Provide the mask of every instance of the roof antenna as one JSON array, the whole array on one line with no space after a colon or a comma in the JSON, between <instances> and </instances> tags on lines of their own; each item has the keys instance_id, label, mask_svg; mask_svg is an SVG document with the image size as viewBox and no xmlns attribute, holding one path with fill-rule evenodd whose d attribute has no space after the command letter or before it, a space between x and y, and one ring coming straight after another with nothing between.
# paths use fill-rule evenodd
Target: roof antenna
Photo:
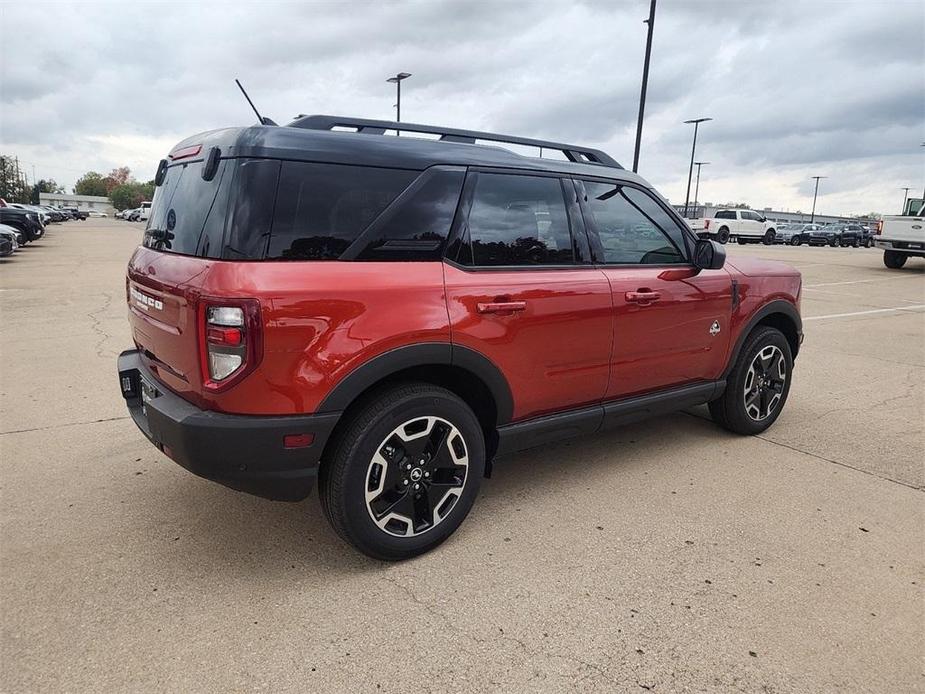
<instances>
[{"instance_id":1,"label":"roof antenna","mask_svg":"<svg viewBox=\"0 0 925 694\"><path fill-rule=\"evenodd\" d=\"M271 125L275 126L278 124L268 117L262 117L242 85L236 77L235 81L242 93L257 116L259 122L263 125Z\"/></svg>"}]
</instances>

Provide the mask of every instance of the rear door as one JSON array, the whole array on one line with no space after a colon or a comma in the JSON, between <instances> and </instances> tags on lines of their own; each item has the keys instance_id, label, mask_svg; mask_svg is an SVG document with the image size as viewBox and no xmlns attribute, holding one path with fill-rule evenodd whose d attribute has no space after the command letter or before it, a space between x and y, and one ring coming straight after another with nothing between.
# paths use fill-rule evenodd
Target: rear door
<instances>
[{"instance_id":1,"label":"rear door","mask_svg":"<svg viewBox=\"0 0 925 694\"><path fill-rule=\"evenodd\" d=\"M612 333L612 308L610 286L604 274L589 263L587 238L581 228L575 190L568 178L483 170L468 173L455 230L458 241L451 247L445 270L446 295L453 343L478 351L492 361L506 376L514 397L514 420L601 402L608 380Z\"/></svg>"},{"instance_id":2,"label":"rear door","mask_svg":"<svg viewBox=\"0 0 925 694\"><path fill-rule=\"evenodd\" d=\"M621 183L585 180L578 183L584 219L590 234L592 254L609 281L613 299L613 348L610 374L605 399L612 400L660 389L716 379L724 368L729 342L732 291L730 274L725 270L697 271L689 261L691 245L678 220L646 190Z\"/></svg>"}]
</instances>

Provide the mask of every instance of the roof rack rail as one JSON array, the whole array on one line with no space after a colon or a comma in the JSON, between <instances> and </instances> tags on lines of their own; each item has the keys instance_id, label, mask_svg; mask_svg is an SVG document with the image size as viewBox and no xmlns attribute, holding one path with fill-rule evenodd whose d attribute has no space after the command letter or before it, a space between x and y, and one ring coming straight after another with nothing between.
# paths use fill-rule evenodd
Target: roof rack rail
<instances>
[{"instance_id":1,"label":"roof rack rail","mask_svg":"<svg viewBox=\"0 0 925 694\"><path fill-rule=\"evenodd\" d=\"M475 144L477 140L522 145L561 151L568 160L573 162L597 164L622 169L621 165L609 155L600 150L563 143L484 132L410 123L324 115L310 115L298 117L287 126L315 130L332 130L336 128L356 128L357 133L381 135L387 130L433 134L440 135L440 141Z\"/></svg>"}]
</instances>

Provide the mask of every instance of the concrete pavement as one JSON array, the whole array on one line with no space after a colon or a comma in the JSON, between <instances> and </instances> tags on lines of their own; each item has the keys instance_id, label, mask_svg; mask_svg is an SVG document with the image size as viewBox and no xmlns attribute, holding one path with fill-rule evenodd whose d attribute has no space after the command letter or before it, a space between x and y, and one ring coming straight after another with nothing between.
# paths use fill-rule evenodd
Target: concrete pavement
<instances>
[{"instance_id":1,"label":"concrete pavement","mask_svg":"<svg viewBox=\"0 0 925 694\"><path fill-rule=\"evenodd\" d=\"M498 464L463 528L437 551L408 563L384 564L362 557L341 542L324 523L315 496L300 504L276 503L246 496L194 477L156 452L127 419L115 379L115 355L130 344L124 305L124 266L141 228L114 219L52 225L47 239L0 263L0 619L0 688L4 691L504 691L923 691L925 490L925 263L913 260L901 271L885 269L876 250L729 246L729 253L784 259L803 270L806 337L786 411L762 437L739 438L720 431L701 408L583 440L527 452Z\"/></svg>"}]
</instances>

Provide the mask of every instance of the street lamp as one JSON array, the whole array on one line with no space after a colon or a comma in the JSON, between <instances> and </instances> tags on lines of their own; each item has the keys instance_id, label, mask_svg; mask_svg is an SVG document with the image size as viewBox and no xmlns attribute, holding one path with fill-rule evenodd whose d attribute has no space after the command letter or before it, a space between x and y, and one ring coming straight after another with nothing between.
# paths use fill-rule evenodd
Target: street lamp
<instances>
[{"instance_id":1,"label":"street lamp","mask_svg":"<svg viewBox=\"0 0 925 694\"><path fill-rule=\"evenodd\" d=\"M650 10L648 19L643 21L648 25L647 39L642 80L640 102L639 107L635 146L633 166L633 172L638 173L638 166L641 142L641 138L645 106L650 60L655 20L656 0L651 0L650 5Z\"/></svg>"},{"instance_id":2,"label":"street lamp","mask_svg":"<svg viewBox=\"0 0 925 694\"><path fill-rule=\"evenodd\" d=\"M902 215L905 214L905 211L908 198L908 193L911 188L909 187L900 188L904 191L904 199L900 214Z\"/></svg>"},{"instance_id":3,"label":"street lamp","mask_svg":"<svg viewBox=\"0 0 925 694\"><path fill-rule=\"evenodd\" d=\"M813 176L812 179L815 179L815 186L813 203L810 223L814 223L814 219L816 203L818 192L819 184L819 180L828 177L824 176Z\"/></svg>"},{"instance_id":4,"label":"street lamp","mask_svg":"<svg viewBox=\"0 0 925 694\"><path fill-rule=\"evenodd\" d=\"M387 82L395 83L397 92L397 98L395 106L396 110L396 121L401 122L401 82L411 76L411 73L400 72L394 76L387 79ZM400 131L396 131L396 135L400 135Z\"/></svg>"},{"instance_id":5,"label":"street lamp","mask_svg":"<svg viewBox=\"0 0 925 694\"><path fill-rule=\"evenodd\" d=\"M701 169L701 165L709 165L711 162L693 162L697 167L697 172L695 188L694 211L695 219L696 217L696 210L698 203L699 188L699 184Z\"/></svg>"},{"instance_id":6,"label":"street lamp","mask_svg":"<svg viewBox=\"0 0 925 694\"><path fill-rule=\"evenodd\" d=\"M686 217L688 213L689 201L689 196L693 171L694 160L698 129L700 123L713 120L712 118L706 117L684 121L685 124L695 124L691 156L685 203L685 211L684 216Z\"/></svg>"}]
</instances>

